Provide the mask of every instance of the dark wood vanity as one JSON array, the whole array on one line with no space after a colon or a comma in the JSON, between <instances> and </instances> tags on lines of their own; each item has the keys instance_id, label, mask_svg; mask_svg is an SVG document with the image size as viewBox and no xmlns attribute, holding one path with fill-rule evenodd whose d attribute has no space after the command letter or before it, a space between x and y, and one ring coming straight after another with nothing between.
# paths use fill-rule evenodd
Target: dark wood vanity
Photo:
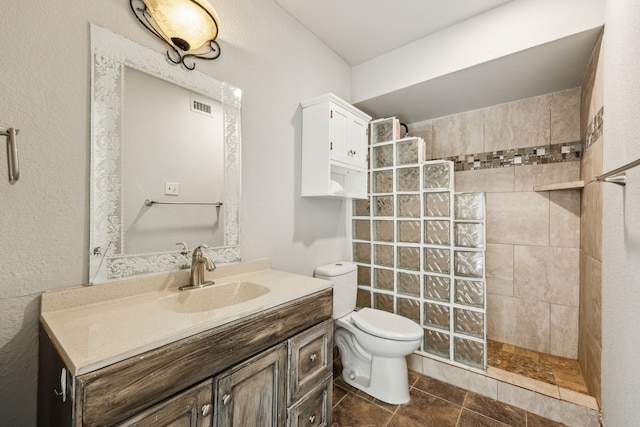
<instances>
[{"instance_id":1,"label":"dark wood vanity","mask_svg":"<svg viewBox=\"0 0 640 427\"><path fill-rule=\"evenodd\" d=\"M216 426L311 426L331 426L333 324L332 319L332 289L328 288L238 319L90 372L71 376L62 356L64 349L58 349L44 328L40 329L39 381L38 394L38 426L103 426L112 425L135 426L155 425ZM61 391L61 374L66 377L66 392Z\"/></svg>"}]
</instances>

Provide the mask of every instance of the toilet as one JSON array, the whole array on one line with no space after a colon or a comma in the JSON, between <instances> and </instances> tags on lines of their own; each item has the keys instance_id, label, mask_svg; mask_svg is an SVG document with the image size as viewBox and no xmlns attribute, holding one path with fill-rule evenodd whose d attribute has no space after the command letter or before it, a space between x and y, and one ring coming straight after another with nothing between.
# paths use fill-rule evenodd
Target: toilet
<instances>
[{"instance_id":1,"label":"toilet","mask_svg":"<svg viewBox=\"0 0 640 427\"><path fill-rule=\"evenodd\" d=\"M334 339L340 353L343 368L342 377L346 383L378 399L391 404L402 404L409 402L408 370L405 358L419 347L423 336L423 329L410 319L381 310L366 308L355 311L357 290L357 266L350 262L338 262L315 268L314 277L333 281L333 313L335 333Z\"/></svg>"}]
</instances>

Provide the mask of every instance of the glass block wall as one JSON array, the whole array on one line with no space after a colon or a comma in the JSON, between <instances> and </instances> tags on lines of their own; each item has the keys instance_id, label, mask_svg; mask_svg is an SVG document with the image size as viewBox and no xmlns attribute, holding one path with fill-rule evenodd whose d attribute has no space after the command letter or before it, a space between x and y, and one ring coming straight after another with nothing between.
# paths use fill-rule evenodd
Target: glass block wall
<instances>
[{"instance_id":1,"label":"glass block wall","mask_svg":"<svg viewBox=\"0 0 640 427\"><path fill-rule=\"evenodd\" d=\"M353 210L353 257L358 266L358 306L375 308L399 314L418 322L424 328L424 337L420 351L476 368L486 370L485 193L454 193L453 163L449 161L421 161L424 141L420 138L386 139L395 137L395 129L389 129L388 119L381 121L372 122L372 144L370 148L370 193L368 200L355 200ZM386 132L381 132L382 124Z\"/></svg>"}]
</instances>

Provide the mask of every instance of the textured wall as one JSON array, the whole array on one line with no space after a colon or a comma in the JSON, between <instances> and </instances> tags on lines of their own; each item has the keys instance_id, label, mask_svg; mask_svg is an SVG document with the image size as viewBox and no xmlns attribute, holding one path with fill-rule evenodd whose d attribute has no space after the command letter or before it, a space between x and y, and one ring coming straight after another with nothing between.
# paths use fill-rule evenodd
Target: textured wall
<instances>
[{"instance_id":1,"label":"textured wall","mask_svg":"<svg viewBox=\"0 0 640 427\"><path fill-rule=\"evenodd\" d=\"M21 180L13 186L8 185L4 160L0 162L0 255L0 419L3 425L35 425L37 374L37 322L40 292L87 283L88 272L89 152L89 94L90 89L89 22L94 22L162 53L164 47L135 20L126 1L95 2L75 0L54 3L30 0L2 3L3 23L0 27L0 90L0 125L20 128ZM270 257L277 268L310 275L316 266L349 256L344 218L345 204L340 201L304 200L299 197L300 101L331 91L348 101L350 96L351 68L271 0L236 1L213 0L221 21L220 42L223 54L217 61L197 63L198 70L243 88L242 131L243 145L242 258Z\"/></svg>"},{"instance_id":2,"label":"textured wall","mask_svg":"<svg viewBox=\"0 0 640 427\"><path fill-rule=\"evenodd\" d=\"M582 87L581 118L582 138L585 142L585 152L581 162L581 178L585 183L582 195L581 212L580 273L580 312L579 345L578 358L584 378L590 393L601 403L601 364L602 340L602 183L591 182L594 176L602 174L602 166L603 140L602 136L603 86L603 72L600 42L595 48Z\"/></svg>"},{"instance_id":3,"label":"textured wall","mask_svg":"<svg viewBox=\"0 0 640 427\"><path fill-rule=\"evenodd\" d=\"M533 186L579 180L580 162L566 162L455 172L455 192L487 192L487 249L486 260L487 298L487 334L490 339L565 357L576 358L578 341L580 191L575 190L534 193ZM508 149L513 150L579 141L580 88L563 91L409 125L410 135L423 137L430 148L429 158L437 158L485 153Z\"/></svg>"},{"instance_id":4,"label":"textured wall","mask_svg":"<svg viewBox=\"0 0 640 427\"><path fill-rule=\"evenodd\" d=\"M640 167L627 172L629 183L625 188L610 184L602 184L603 204L602 261L602 397L604 425L611 427L636 425L640 416L640 377L637 373L640 350L640 294L638 287L640 272ZM640 46L637 42L640 38L640 7L636 0L606 0L605 33L603 41L604 97L603 171L608 171L640 158L640 122L637 117L640 106Z\"/></svg>"}]
</instances>

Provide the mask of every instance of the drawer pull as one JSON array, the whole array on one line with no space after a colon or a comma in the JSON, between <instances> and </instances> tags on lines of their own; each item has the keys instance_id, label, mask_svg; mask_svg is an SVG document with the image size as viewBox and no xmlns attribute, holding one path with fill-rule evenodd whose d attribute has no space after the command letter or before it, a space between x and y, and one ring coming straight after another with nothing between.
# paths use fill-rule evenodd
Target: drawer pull
<instances>
[{"instance_id":1,"label":"drawer pull","mask_svg":"<svg viewBox=\"0 0 640 427\"><path fill-rule=\"evenodd\" d=\"M202 406L201 411L203 417L206 417L210 415L212 410L212 406L211 404L207 404Z\"/></svg>"},{"instance_id":2,"label":"drawer pull","mask_svg":"<svg viewBox=\"0 0 640 427\"><path fill-rule=\"evenodd\" d=\"M314 353L310 355L310 360L313 364L315 362L317 358L317 354Z\"/></svg>"},{"instance_id":3,"label":"drawer pull","mask_svg":"<svg viewBox=\"0 0 640 427\"><path fill-rule=\"evenodd\" d=\"M222 402L224 406L228 405L231 402L232 398L233 397L229 394L224 394L222 398Z\"/></svg>"},{"instance_id":4,"label":"drawer pull","mask_svg":"<svg viewBox=\"0 0 640 427\"><path fill-rule=\"evenodd\" d=\"M311 415L309 418L309 423L312 424L314 423L316 417L314 416L316 415Z\"/></svg>"}]
</instances>

